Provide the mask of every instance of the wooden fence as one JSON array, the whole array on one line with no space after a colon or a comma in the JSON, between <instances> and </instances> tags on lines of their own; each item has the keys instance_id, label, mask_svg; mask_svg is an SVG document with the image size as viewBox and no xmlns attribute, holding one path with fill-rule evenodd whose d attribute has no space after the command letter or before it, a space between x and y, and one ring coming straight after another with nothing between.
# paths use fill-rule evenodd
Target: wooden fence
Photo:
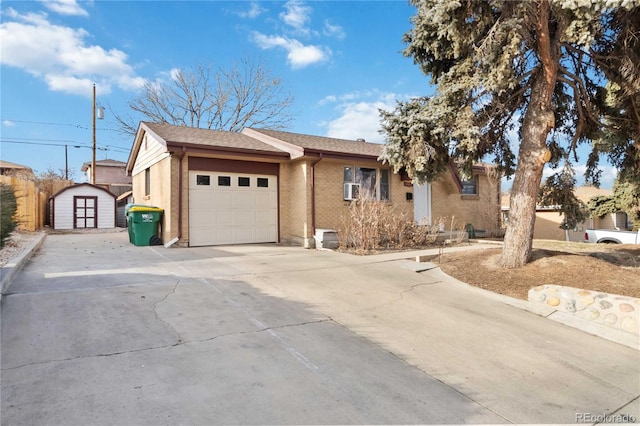
<instances>
[{"instance_id":1,"label":"wooden fence","mask_svg":"<svg viewBox=\"0 0 640 426\"><path fill-rule=\"evenodd\" d=\"M0 183L11 185L13 187L17 202L17 210L15 218L18 223L18 230L35 231L43 228L48 221L47 210L49 197L64 188L72 185L73 181L61 180L48 181L44 183L44 191L40 190L33 181L22 180L15 177L0 175Z\"/></svg>"}]
</instances>

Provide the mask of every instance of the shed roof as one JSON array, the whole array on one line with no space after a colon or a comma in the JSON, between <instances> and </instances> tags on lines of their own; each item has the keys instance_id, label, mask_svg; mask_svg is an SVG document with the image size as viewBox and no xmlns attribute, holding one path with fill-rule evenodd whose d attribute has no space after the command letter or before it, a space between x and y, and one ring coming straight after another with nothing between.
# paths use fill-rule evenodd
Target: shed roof
<instances>
[{"instance_id":1,"label":"shed roof","mask_svg":"<svg viewBox=\"0 0 640 426\"><path fill-rule=\"evenodd\" d=\"M78 183L80 184L75 184L64 188L51 196L50 199L56 198L63 193L70 190L74 190L80 188L85 188L96 189L104 192L111 196L115 200L117 196L106 189L100 186L87 183Z\"/></svg>"}]
</instances>

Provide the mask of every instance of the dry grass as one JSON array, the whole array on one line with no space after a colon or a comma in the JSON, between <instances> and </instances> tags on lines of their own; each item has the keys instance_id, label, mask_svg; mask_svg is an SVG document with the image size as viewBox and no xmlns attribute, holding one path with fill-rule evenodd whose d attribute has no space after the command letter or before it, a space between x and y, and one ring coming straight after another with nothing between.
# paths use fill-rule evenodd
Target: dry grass
<instances>
[{"instance_id":1,"label":"dry grass","mask_svg":"<svg viewBox=\"0 0 640 426\"><path fill-rule=\"evenodd\" d=\"M431 225L423 224L417 225L412 218L399 211L393 204L366 199L360 199L351 203L348 216L344 218L339 228L340 242L340 249L358 254L369 254L385 250L398 250L434 246L439 235L439 231L446 228L447 221L453 237L449 243L454 244L461 242L466 236L464 229L456 229L455 217L448 221L443 217Z\"/></svg>"},{"instance_id":2,"label":"dry grass","mask_svg":"<svg viewBox=\"0 0 640 426\"><path fill-rule=\"evenodd\" d=\"M612 245L573 243L558 241L535 241L532 260L522 268L514 269L505 269L497 265L502 248L454 253L446 253L441 259L441 267L444 272L463 282L498 293L526 300L529 289L538 285L553 284L640 298L640 245Z\"/></svg>"}]
</instances>

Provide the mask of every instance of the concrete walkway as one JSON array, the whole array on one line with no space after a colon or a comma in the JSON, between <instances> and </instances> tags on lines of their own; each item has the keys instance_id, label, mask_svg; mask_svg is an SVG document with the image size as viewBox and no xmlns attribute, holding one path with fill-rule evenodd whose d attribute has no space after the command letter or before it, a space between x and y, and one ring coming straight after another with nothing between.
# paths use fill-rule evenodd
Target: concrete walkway
<instances>
[{"instance_id":1,"label":"concrete walkway","mask_svg":"<svg viewBox=\"0 0 640 426\"><path fill-rule=\"evenodd\" d=\"M272 245L191 248L135 247L129 244L126 233L51 235L2 297L2 424L226 424L555 423L594 422L606 414L640 419L640 352L541 317L450 278L437 268L418 273L406 268L406 253L364 257Z\"/></svg>"}]
</instances>

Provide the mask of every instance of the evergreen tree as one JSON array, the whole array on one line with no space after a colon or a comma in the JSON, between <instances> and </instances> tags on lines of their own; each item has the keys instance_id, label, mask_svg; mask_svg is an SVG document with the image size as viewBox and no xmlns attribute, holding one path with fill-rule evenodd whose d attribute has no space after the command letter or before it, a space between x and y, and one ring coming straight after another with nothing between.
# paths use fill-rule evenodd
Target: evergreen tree
<instances>
[{"instance_id":1,"label":"evergreen tree","mask_svg":"<svg viewBox=\"0 0 640 426\"><path fill-rule=\"evenodd\" d=\"M576 148L581 143L591 144L594 152L589 161L587 177L597 182L597 167L601 152L626 176L638 175L640 168L638 158L640 127L640 0L533 0L529 1L431 0L409 0L417 9L412 28L404 37L406 56L411 57L437 87L434 96L399 102L394 112L381 111L383 132L388 140L381 158L398 170L403 168L417 181L430 180L454 160L469 173L474 162L490 156L507 176L514 176L510 201L510 217L500 262L505 267L519 267L527 263L531 256L536 204L545 164L571 163L577 161ZM517 134L518 147L511 146L511 137ZM563 185L559 190L572 191L572 185Z\"/></svg>"}]
</instances>

